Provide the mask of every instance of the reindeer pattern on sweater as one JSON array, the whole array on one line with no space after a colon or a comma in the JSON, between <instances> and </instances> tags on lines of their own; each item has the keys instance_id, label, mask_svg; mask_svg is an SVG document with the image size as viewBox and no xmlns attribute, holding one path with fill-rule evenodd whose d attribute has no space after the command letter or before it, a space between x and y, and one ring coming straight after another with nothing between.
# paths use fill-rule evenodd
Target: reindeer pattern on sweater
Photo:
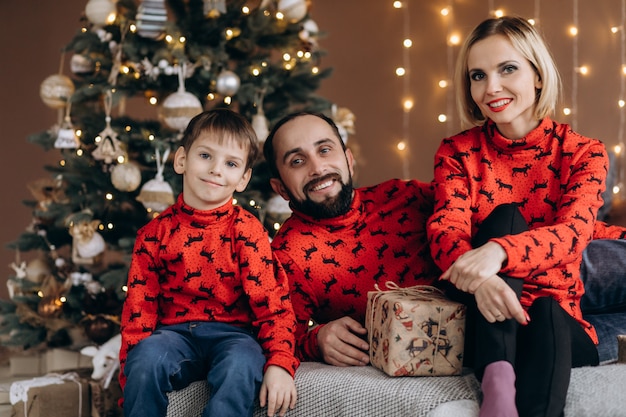
<instances>
[{"instance_id":1,"label":"reindeer pattern on sweater","mask_svg":"<svg viewBox=\"0 0 626 417\"><path fill-rule=\"evenodd\" d=\"M500 272L508 276L523 279L524 283L521 303L527 309L537 297L550 296L557 300L564 310L577 319L597 344L597 337L592 326L583 320L579 300L585 291L580 276L580 266L583 251L596 232L596 237L617 235L618 231L601 224L596 227L597 211L603 205L602 194L608 169L608 158L604 145L598 140L587 138L571 130L570 126L545 118L538 127L521 139L511 140L501 135L492 121L443 140L436 154L434 175L435 201L434 213L428 224L431 253L435 262L443 270L448 269L460 255L471 249L471 240L481 223L497 205L504 203L516 203L529 226L530 231L491 240L501 245L507 253L507 260Z\"/></svg>"},{"instance_id":2,"label":"reindeer pattern on sweater","mask_svg":"<svg viewBox=\"0 0 626 417\"><path fill-rule=\"evenodd\" d=\"M139 342L150 335L158 326L197 321L215 321L255 330L267 359L266 366L279 365L293 375L300 362L294 356L294 337L295 319L287 285L287 277L272 253L268 234L258 219L244 209L230 202L214 210L198 211L184 204L181 193L176 203L140 229L137 235L128 278L128 289L122 315L122 344L120 354L120 384L125 385L124 366L128 352Z\"/></svg>"},{"instance_id":3,"label":"reindeer pattern on sweater","mask_svg":"<svg viewBox=\"0 0 626 417\"><path fill-rule=\"evenodd\" d=\"M401 286L432 285L440 273L432 261L427 244L425 224L432 211L432 188L430 184L417 181L391 180L375 186L356 189L349 212L342 216L330 219L314 219L296 211L282 226L272 243L272 247L288 276L291 295L298 324L296 334L297 352L301 360L321 360L316 338L319 326L310 332L308 324L311 319L320 325L347 315L364 324L368 291L375 291L378 283L383 289L385 281L393 281Z\"/></svg>"}]
</instances>

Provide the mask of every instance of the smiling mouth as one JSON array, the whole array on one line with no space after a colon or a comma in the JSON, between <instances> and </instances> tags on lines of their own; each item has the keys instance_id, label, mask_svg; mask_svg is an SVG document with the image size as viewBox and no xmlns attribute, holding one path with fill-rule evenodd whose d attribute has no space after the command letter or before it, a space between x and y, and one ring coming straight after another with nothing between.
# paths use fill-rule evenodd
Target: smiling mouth
<instances>
[{"instance_id":1,"label":"smiling mouth","mask_svg":"<svg viewBox=\"0 0 626 417\"><path fill-rule=\"evenodd\" d=\"M206 184L212 186L220 187L223 185L216 182L209 180L203 180Z\"/></svg>"},{"instance_id":2,"label":"smiling mouth","mask_svg":"<svg viewBox=\"0 0 626 417\"><path fill-rule=\"evenodd\" d=\"M503 99L499 100L496 100L498 101L488 103L489 108L496 110L500 108L509 104L512 100L510 99Z\"/></svg>"},{"instance_id":3,"label":"smiling mouth","mask_svg":"<svg viewBox=\"0 0 626 417\"><path fill-rule=\"evenodd\" d=\"M306 185L305 189L308 192L317 192L323 190L332 186L334 182L338 180L335 175L329 175L321 179L313 181Z\"/></svg>"}]
</instances>

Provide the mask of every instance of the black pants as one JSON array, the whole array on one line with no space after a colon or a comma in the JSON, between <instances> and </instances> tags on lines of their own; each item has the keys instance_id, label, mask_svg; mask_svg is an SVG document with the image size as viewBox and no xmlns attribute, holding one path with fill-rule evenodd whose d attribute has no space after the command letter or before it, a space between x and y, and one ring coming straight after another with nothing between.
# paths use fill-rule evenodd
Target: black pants
<instances>
[{"instance_id":1,"label":"black pants","mask_svg":"<svg viewBox=\"0 0 626 417\"><path fill-rule=\"evenodd\" d=\"M468 308L466 324L465 365L474 368L477 378L482 381L484 369L488 364L498 361L509 361L516 371L517 406L520 417L557 417L562 416L572 367L599 364L598 353L593 342L579 323L562 308L552 297L538 298L528 310L531 320L528 325L522 326L512 319L501 322L489 323L478 310L474 296L451 287L450 297L466 304ZM516 204L506 204L497 207L484 221L472 241L473 248L479 247L492 238L521 233L529 229ZM500 276L520 298L522 290L523 279Z\"/></svg>"}]
</instances>

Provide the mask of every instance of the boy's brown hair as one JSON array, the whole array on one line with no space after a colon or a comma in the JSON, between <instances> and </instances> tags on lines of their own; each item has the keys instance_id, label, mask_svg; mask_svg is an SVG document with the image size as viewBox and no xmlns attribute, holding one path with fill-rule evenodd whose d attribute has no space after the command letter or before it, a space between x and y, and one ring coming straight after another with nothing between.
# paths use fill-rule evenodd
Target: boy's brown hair
<instances>
[{"instance_id":1,"label":"boy's brown hair","mask_svg":"<svg viewBox=\"0 0 626 417\"><path fill-rule=\"evenodd\" d=\"M180 145L188 152L195 140L203 133L207 132L215 136L220 144L226 141L233 141L243 149L247 149L248 155L246 162L246 169L252 168L254 164L259 156L260 150L258 140L256 134L249 121L242 115L231 110L222 108L205 111L192 118L184 132Z\"/></svg>"}]
</instances>

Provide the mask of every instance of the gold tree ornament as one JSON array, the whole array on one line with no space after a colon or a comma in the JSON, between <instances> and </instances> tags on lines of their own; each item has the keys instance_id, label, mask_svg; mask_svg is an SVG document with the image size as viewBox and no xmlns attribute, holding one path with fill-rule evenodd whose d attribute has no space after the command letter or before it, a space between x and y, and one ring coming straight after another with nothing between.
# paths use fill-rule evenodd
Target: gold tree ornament
<instances>
[{"instance_id":1,"label":"gold tree ornament","mask_svg":"<svg viewBox=\"0 0 626 417\"><path fill-rule=\"evenodd\" d=\"M39 302L37 307L37 311L39 315L45 318L55 318L60 316L63 308L63 304L58 297L52 296L43 296Z\"/></svg>"},{"instance_id":2,"label":"gold tree ornament","mask_svg":"<svg viewBox=\"0 0 626 417\"><path fill-rule=\"evenodd\" d=\"M100 27L114 22L116 17L116 5L114 1L110 0L89 0L85 8L85 14L88 20L96 26Z\"/></svg>"},{"instance_id":3,"label":"gold tree ornament","mask_svg":"<svg viewBox=\"0 0 626 417\"><path fill-rule=\"evenodd\" d=\"M290 23L295 23L301 21L307 15L308 11L308 5L306 0L279 0L277 7L278 9Z\"/></svg>"},{"instance_id":4,"label":"gold tree ornament","mask_svg":"<svg viewBox=\"0 0 626 417\"><path fill-rule=\"evenodd\" d=\"M73 81L67 76L60 74L55 74L46 78L42 83L40 87L40 96L45 105L54 109L61 109L65 108L71 97L74 94L75 88Z\"/></svg>"},{"instance_id":5,"label":"gold tree ornament","mask_svg":"<svg viewBox=\"0 0 626 417\"><path fill-rule=\"evenodd\" d=\"M160 116L168 127L182 133L192 118L203 111L203 106L199 99L194 95L185 90L184 80L186 72L186 64L183 63L182 66L177 66L175 70L178 76L179 84L178 91L166 97L161 108Z\"/></svg>"},{"instance_id":6,"label":"gold tree ornament","mask_svg":"<svg viewBox=\"0 0 626 417\"><path fill-rule=\"evenodd\" d=\"M122 157L125 161L127 158L126 151L122 148L122 143L118 138L118 134L112 129L111 124L112 92L110 90L106 92L104 100L105 114L105 121L106 125L103 131L96 137L97 147L92 153L92 157L97 160L101 160L106 164L110 164Z\"/></svg>"},{"instance_id":7,"label":"gold tree ornament","mask_svg":"<svg viewBox=\"0 0 626 417\"><path fill-rule=\"evenodd\" d=\"M65 204L70 202L65 193L65 184L60 174L54 178L46 177L35 180L27 184L27 187L33 196L37 201L37 209L41 211L48 211L52 204Z\"/></svg>"},{"instance_id":8,"label":"gold tree ornament","mask_svg":"<svg viewBox=\"0 0 626 417\"><path fill-rule=\"evenodd\" d=\"M118 190L125 192L131 192L136 190L141 183L141 173L140 169L136 163L130 161L125 163L116 165L110 171L112 185Z\"/></svg>"},{"instance_id":9,"label":"gold tree ornament","mask_svg":"<svg viewBox=\"0 0 626 417\"><path fill-rule=\"evenodd\" d=\"M99 264L106 246L104 239L97 230L101 220L93 219L93 213L89 210L85 210L71 215L66 219L66 225L72 238L72 260L75 264L82 265L92 265Z\"/></svg>"},{"instance_id":10,"label":"gold tree ornament","mask_svg":"<svg viewBox=\"0 0 626 417\"><path fill-rule=\"evenodd\" d=\"M164 165L168 158L171 150L167 147L162 158L158 149L156 151L157 172L155 178L145 183L136 199L138 201L142 203L149 212L157 213L161 212L174 203L174 199L172 187L164 179L163 175Z\"/></svg>"},{"instance_id":11,"label":"gold tree ornament","mask_svg":"<svg viewBox=\"0 0 626 417\"><path fill-rule=\"evenodd\" d=\"M52 273L52 269L50 263L43 255L32 260L27 263L24 271L25 275L25 279L33 283L40 284Z\"/></svg>"},{"instance_id":12,"label":"gold tree ornament","mask_svg":"<svg viewBox=\"0 0 626 417\"><path fill-rule=\"evenodd\" d=\"M332 113L331 117L337 126L342 140L345 145L348 141L349 134L355 134L355 124L356 116L347 108L338 107L333 104L331 109Z\"/></svg>"}]
</instances>

